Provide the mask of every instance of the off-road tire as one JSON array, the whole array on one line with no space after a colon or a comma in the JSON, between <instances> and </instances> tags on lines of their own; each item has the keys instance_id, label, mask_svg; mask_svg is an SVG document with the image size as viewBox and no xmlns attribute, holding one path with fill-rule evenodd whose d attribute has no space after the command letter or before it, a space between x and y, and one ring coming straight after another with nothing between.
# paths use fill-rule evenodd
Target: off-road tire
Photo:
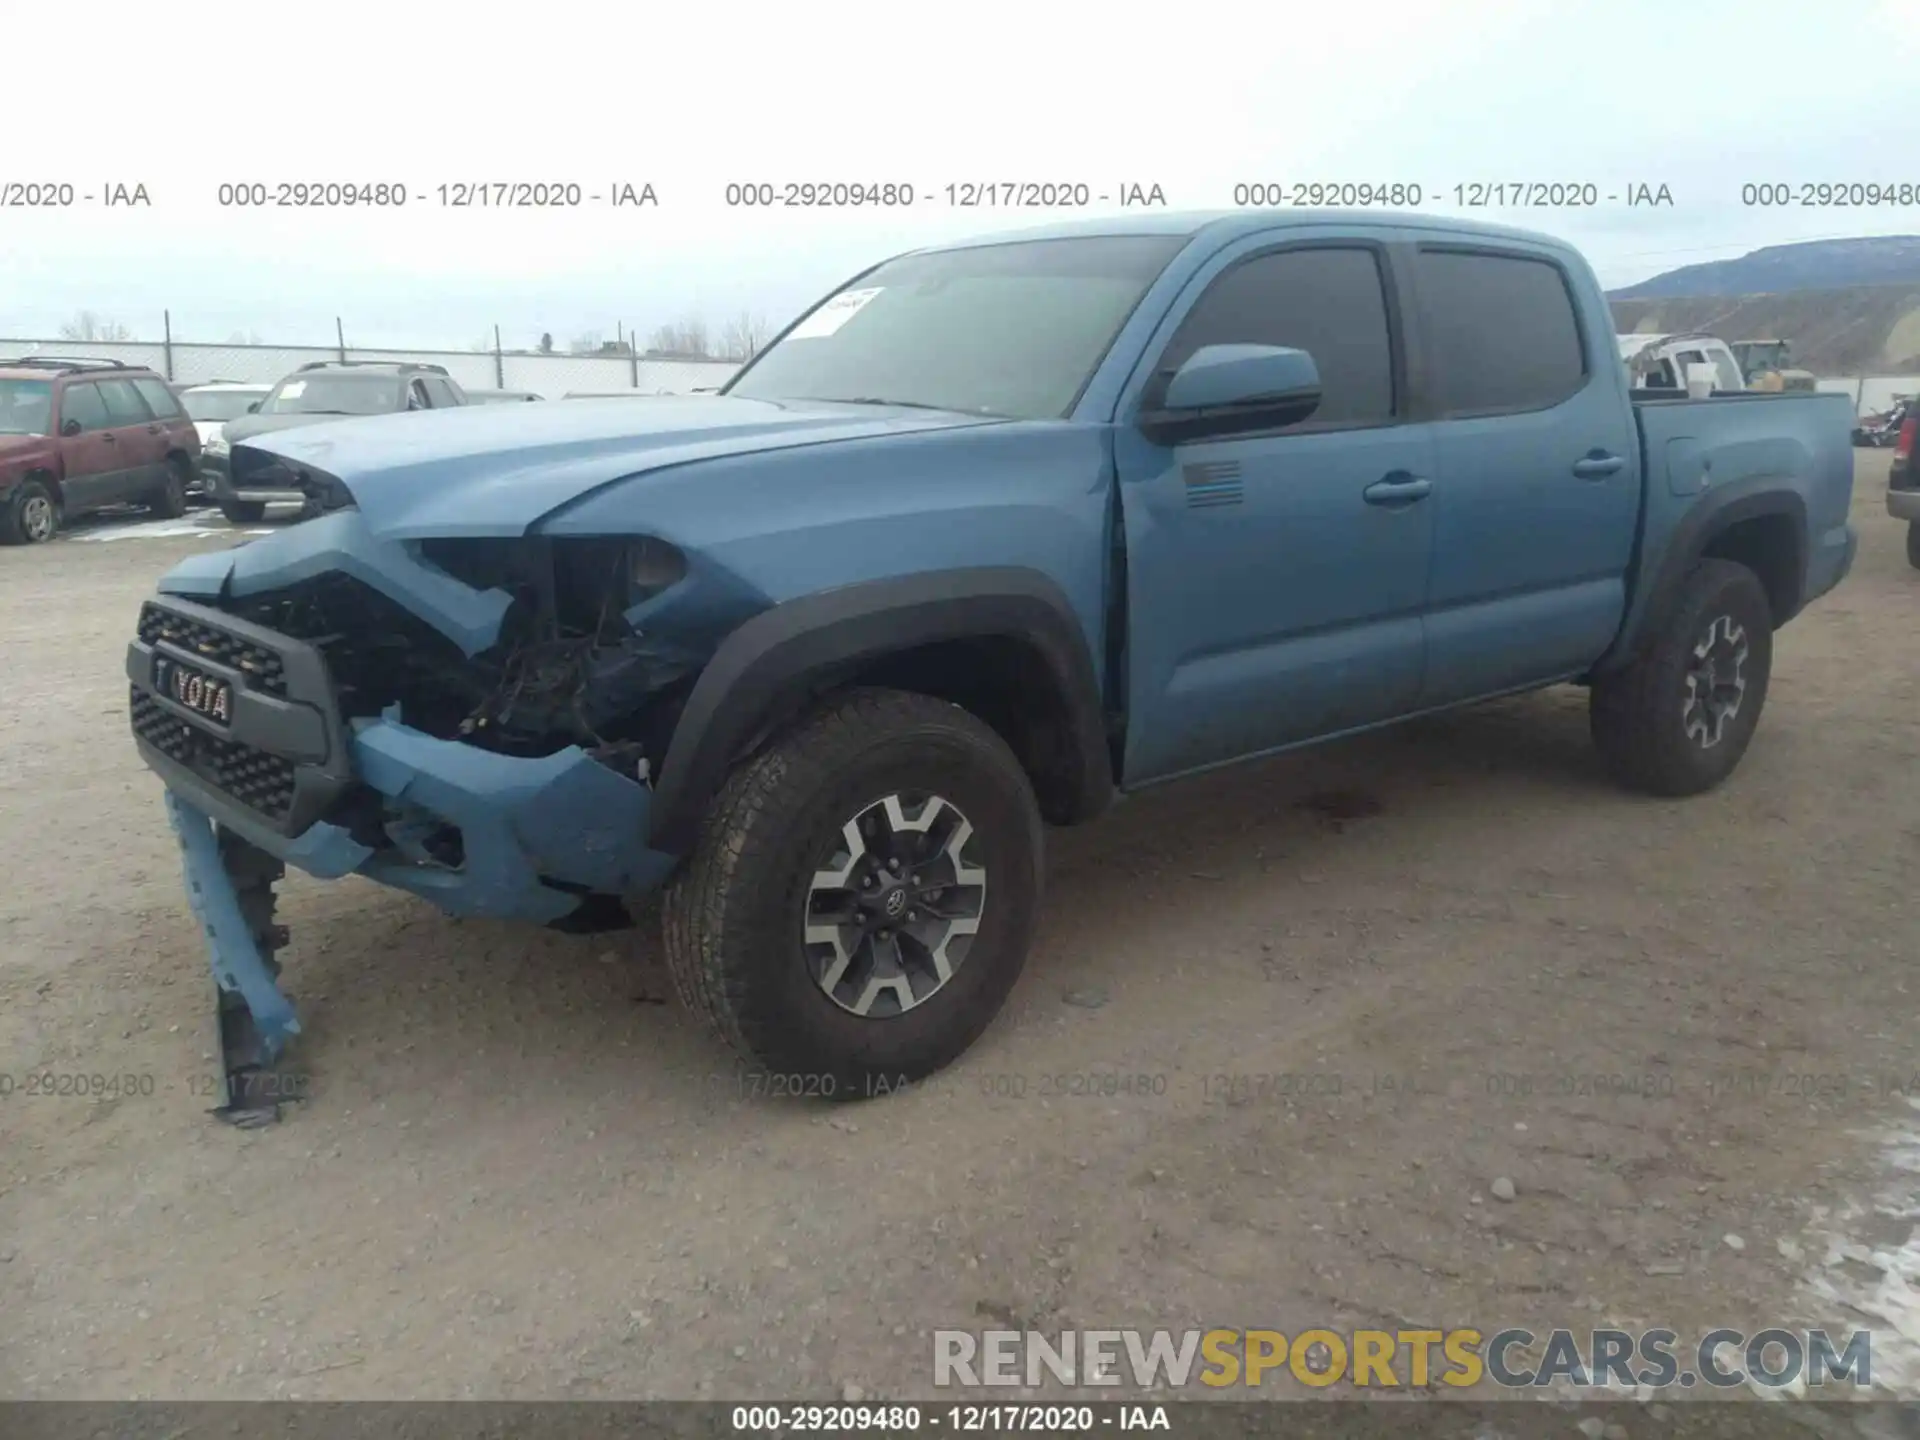
<instances>
[{"instance_id":1,"label":"off-road tire","mask_svg":"<svg viewBox=\"0 0 1920 1440\"><path fill-rule=\"evenodd\" d=\"M662 909L668 967L681 1000L754 1069L780 1081L779 1091L839 1100L868 1098L934 1074L965 1052L998 1014L1022 970L1038 914L1043 875L1043 824L1029 780L1002 737L965 709L924 695L865 688L837 695L738 768L712 804L690 860L668 889ZM949 979L924 999L884 1019L857 1014L835 1002L817 980L803 944L806 909L817 871L851 818L891 794L936 793L958 809L973 826L968 854L986 873L978 931Z\"/></svg>"},{"instance_id":2,"label":"off-road tire","mask_svg":"<svg viewBox=\"0 0 1920 1440\"><path fill-rule=\"evenodd\" d=\"M1732 561L1709 559L1699 561L1685 579L1676 600L1636 659L1620 671L1596 679L1590 691L1590 722L1593 739L1610 773L1624 788L1657 796L1680 797L1706 792L1723 782L1740 762L1758 724L1770 677L1773 619L1766 593L1754 571ZM1736 633L1746 653L1738 669L1744 688L1735 710L1718 723L1717 740L1705 744L1706 730L1691 735L1693 689L1687 679L1699 646L1710 640L1723 643Z\"/></svg>"},{"instance_id":3,"label":"off-road tire","mask_svg":"<svg viewBox=\"0 0 1920 1440\"><path fill-rule=\"evenodd\" d=\"M185 515L187 510L187 489L191 477L186 461L174 457L167 463L167 479L149 498L145 506L150 515L164 519L177 519Z\"/></svg>"},{"instance_id":4,"label":"off-road tire","mask_svg":"<svg viewBox=\"0 0 1920 1440\"><path fill-rule=\"evenodd\" d=\"M58 531L61 517L59 503L52 490L44 481L29 478L18 485L0 509L0 543L15 545L44 543L54 538ZM43 525L37 525L30 519L29 506L44 505L45 511L34 510L33 514L43 514L48 517Z\"/></svg>"},{"instance_id":5,"label":"off-road tire","mask_svg":"<svg viewBox=\"0 0 1920 1440\"><path fill-rule=\"evenodd\" d=\"M219 505L222 514L231 525L249 525L258 524L264 517L267 508L264 502L253 501L225 501Z\"/></svg>"},{"instance_id":6,"label":"off-road tire","mask_svg":"<svg viewBox=\"0 0 1920 1440\"><path fill-rule=\"evenodd\" d=\"M1906 551L1908 562L1914 569L1920 569L1920 522L1909 522L1907 530Z\"/></svg>"}]
</instances>

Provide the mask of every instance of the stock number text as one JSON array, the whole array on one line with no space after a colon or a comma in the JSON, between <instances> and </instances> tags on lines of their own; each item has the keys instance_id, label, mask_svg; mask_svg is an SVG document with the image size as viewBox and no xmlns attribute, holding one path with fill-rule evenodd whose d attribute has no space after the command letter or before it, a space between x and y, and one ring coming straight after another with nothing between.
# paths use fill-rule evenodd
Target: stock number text
<instances>
[{"instance_id":1,"label":"stock number text","mask_svg":"<svg viewBox=\"0 0 1920 1440\"><path fill-rule=\"evenodd\" d=\"M1920 203L1920 183L1774 183L1744 183L1741 188L1741 204L1751 207L1849 208L1910 207Z\"/></svg>"},{"instance_id":2,"label":"stock number text","mask_svg":"<svg viewBox=\"0 0 1920 1440\"><path fill-rule=\"evenodd\" d=\"M221 184L217 191L217 204L229 208L343 208L350 207L391 208L405 206L409 197L408 188L404 183L312 181L308 182L234 182Z\"/></svg>"},{"instance_id":3,"label":"stock number text","mask_svg":"<svg viewBox=\"0 0 1920 1440\"><path fill-rule=\"evenodd\" d=\"M900 182L733 182L725 186L724 203L730 207L769 208L795 208L906 207L915 204L915 189L912 184Z\"/></svg>"},{"instance_id":4,"label":"stock number text","mask_svg":"<svg viewBox=\"0 0 1920 1440\"><path fill-rule=\"evenodd\" d=\"M1382 206L1417 207L1423 203L1423 189L1419 184L1397 183L1314 182L1296 183L1270 182L1248 182L1234 185L1233 204L1240 207L1315 207L1366 208Z\"/></svg>"}]
</instances>

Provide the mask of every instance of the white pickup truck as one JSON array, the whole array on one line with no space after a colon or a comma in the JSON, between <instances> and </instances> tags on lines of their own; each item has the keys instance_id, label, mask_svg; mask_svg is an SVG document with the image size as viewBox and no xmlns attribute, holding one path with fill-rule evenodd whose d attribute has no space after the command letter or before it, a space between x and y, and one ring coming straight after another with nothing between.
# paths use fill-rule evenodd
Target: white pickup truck
<instances>
[{"instance_id":1,"label":"white pickup truck","mask_svg":"<svg viewBox=\"0 0 1920 1440\"><path fill-rule=\"evenodd\" d=\"M1730 347L1717 337L1698 333L1673 334L1632 334L1617 336L1621 357L1629 372L1633 389L1686 391L1689 367L1703 367L1711 372L1712 392L1742 391L1747 389L1742 371Z\"/></svg>"}]
</instances>

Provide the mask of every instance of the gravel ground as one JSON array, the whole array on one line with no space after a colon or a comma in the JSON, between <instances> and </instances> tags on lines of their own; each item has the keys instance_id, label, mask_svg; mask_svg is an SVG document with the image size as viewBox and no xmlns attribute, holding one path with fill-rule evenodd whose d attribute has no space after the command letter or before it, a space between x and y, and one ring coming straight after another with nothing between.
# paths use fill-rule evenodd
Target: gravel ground
<instances>
[{"instance_id":1,"label":"gravel ground","mask_svg":"<svg viewBox=\"0 0 1920 1440\"><path fill-rule=\"evenodd\" d=\"M1720 793L1680 804L1628 798L1605 783L1587 739L1583 692L1553 690L1137 797L1093 827L1051 837L1048 916L1022 985L980 1045L934 1084L870 1104L836 1108L745 1093L725 1057L672 1005L651 932L588 939L450 918L364 882L284 884L290 984L308 1026L291 1063L313 1089L278 1128L239 1133L211 1121L211 990L155 784L128 741L121 658L137 605L161 570L217 534L0 552L1 846L9 873L0 914L0 1174L0 1395L20 1397L817 1397L930 1394L935 1327L1668 1325L1682 1332L1826 1319L1858 1324L1808 1236L1844 1221L1884 1250L1907 1232L1862 1207L1892 1163L1868 1132L1908 1112L1886 1077L1919 1072L1909 971L1920 927L1902 884L1920 866L1914 618L1920 583L1883 508L1885 454L1861 456L1855 575L1781 635L1767 716L1740 771ZM32 1070L134 1077L119 1099L27 1095Z\"/></svg>"}]
</instances>

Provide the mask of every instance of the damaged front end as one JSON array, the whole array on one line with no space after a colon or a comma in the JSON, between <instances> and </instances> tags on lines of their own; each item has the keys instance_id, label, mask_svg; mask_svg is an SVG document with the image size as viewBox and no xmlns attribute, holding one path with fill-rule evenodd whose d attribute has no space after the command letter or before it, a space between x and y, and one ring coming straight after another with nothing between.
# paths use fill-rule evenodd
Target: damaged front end
<instances>
[{"instance_id":1,"label":"damaged front end","mask_svg":"<svg viewBox=\"0 0 1920 1440\"><path fill-rule=\"evenodd\" d=\"M648 848L651 782L713 639L686 625L669 635L653 618L686 587L688 559L660 539L508 537L379 540L350 508L326 515L266 541L187 561L145 606L127 658L133 728L143 759L160 774L220 993L230 1119L258 1120L274 1059L297 1023L277 983L277 928L245 923L250 906L271 916L271 882L288 863L324 879L356 873L428 898L450 914L517 918L573 929L626 924L623 900L664 881L675 858Z\"/></svg>"}]
</instances>

